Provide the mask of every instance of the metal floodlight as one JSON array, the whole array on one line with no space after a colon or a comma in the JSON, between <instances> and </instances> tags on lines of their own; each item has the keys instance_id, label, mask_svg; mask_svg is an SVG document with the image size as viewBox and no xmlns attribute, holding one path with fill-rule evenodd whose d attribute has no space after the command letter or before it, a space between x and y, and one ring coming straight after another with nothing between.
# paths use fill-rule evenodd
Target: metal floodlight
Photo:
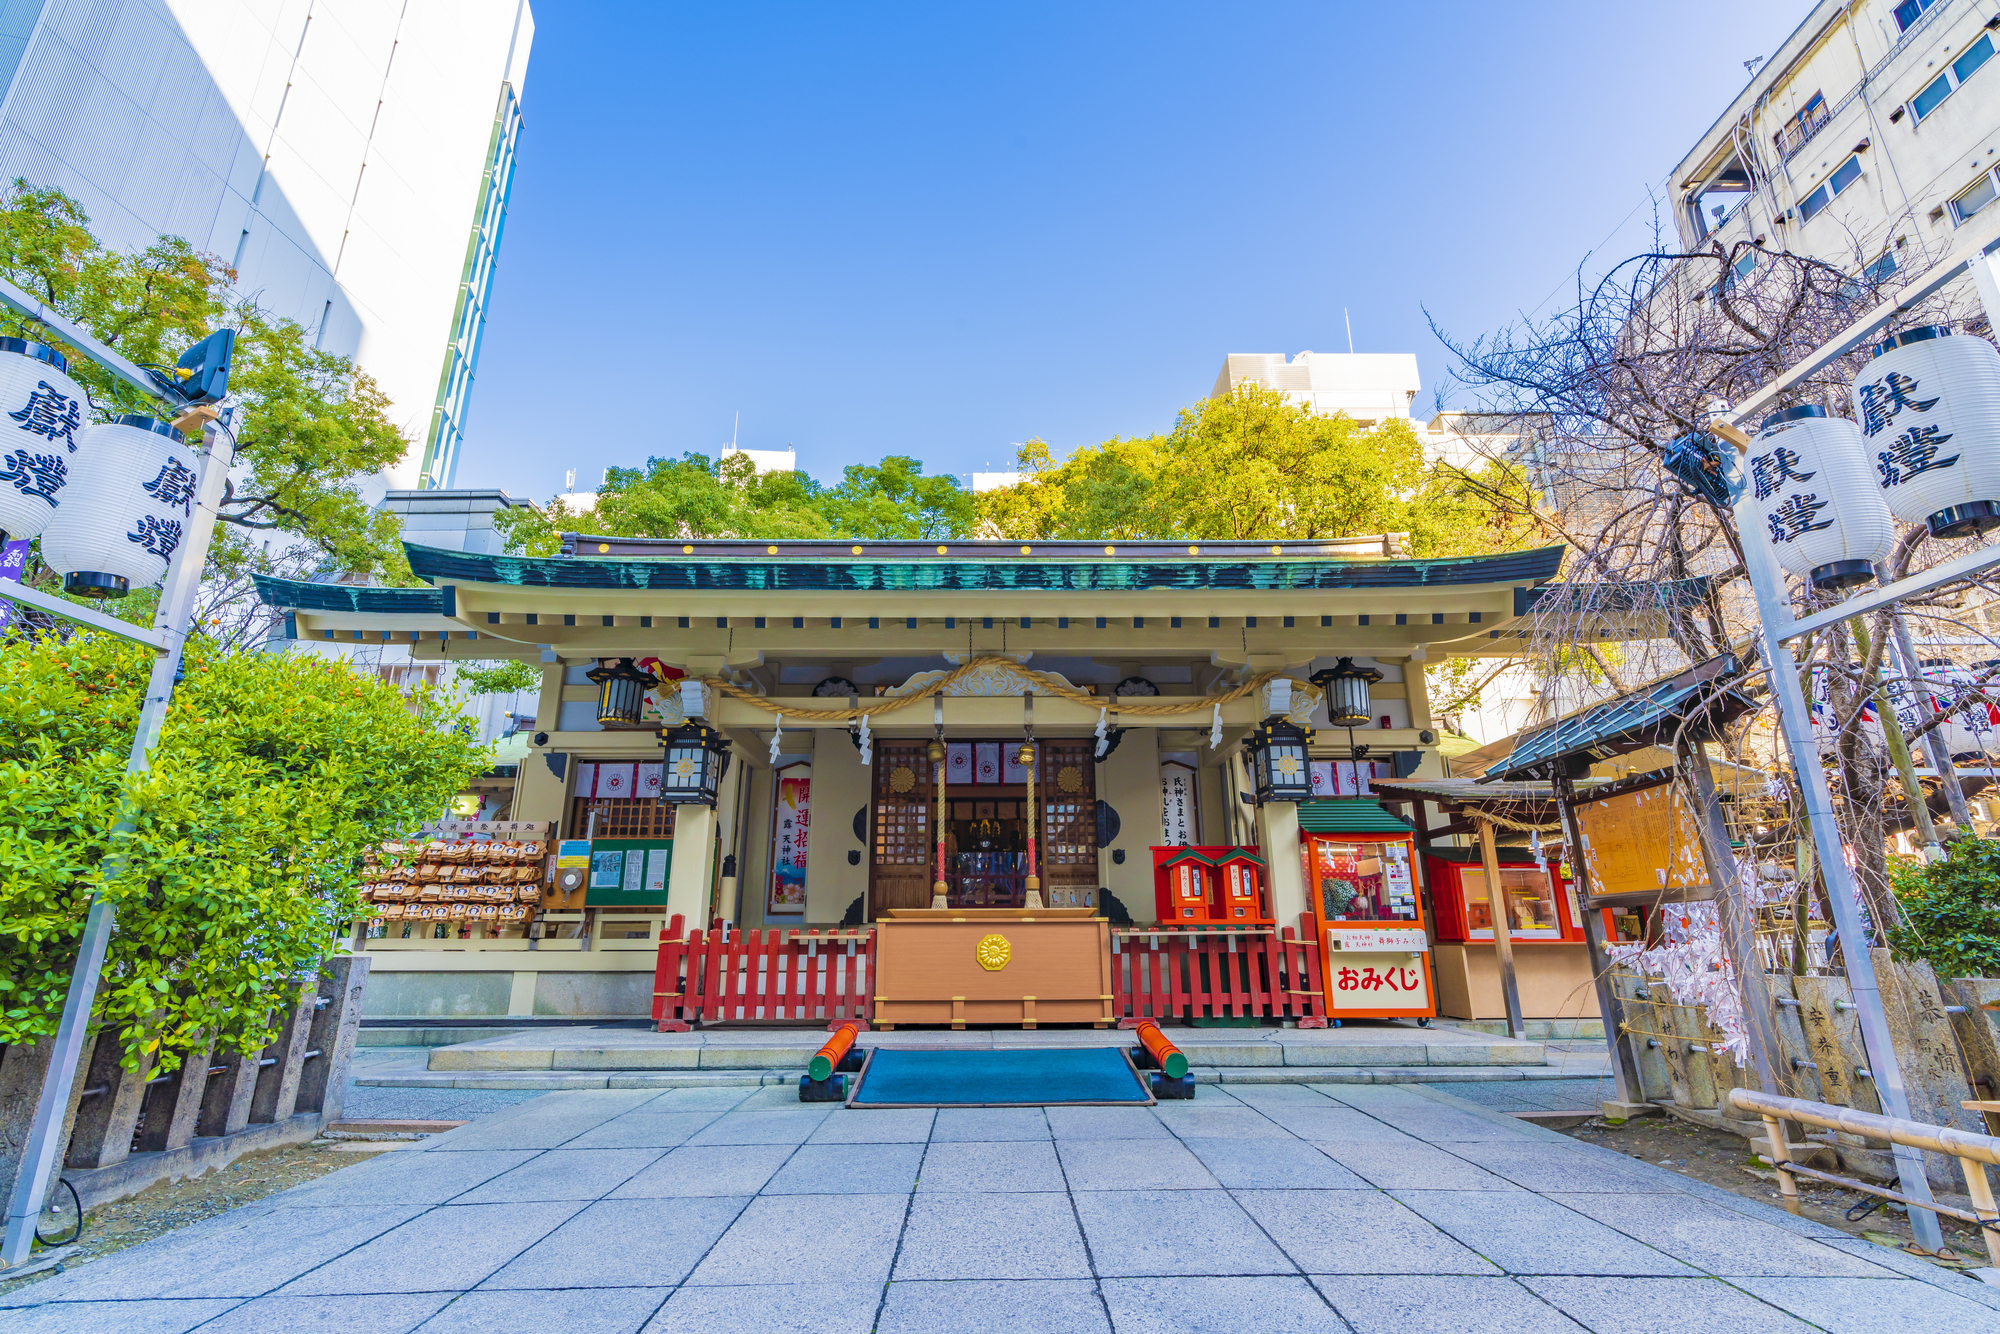
<instances>
[{"instance_id":1,"label":"metal floodlight","mask_svg":"<svg viewBox=\"0 0 2000 1334\"><path fill-rule=\"evenodd\" d=\"M168 397L184 405L193 406L214 403L226 396L236 334L233 329L222 329L186 350L170 372L149 372Z\"/></svg>"}]
</instances>

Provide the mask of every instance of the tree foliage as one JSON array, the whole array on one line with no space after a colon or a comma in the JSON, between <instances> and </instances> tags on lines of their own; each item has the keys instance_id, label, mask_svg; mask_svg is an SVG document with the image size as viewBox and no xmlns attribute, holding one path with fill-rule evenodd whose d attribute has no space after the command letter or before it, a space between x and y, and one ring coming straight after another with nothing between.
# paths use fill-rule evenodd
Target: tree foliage
<instances>
[{"instance_id":1,"label":"tree foliage","mask_svg":"<svg viewBox=\"0 0 2000 1334\"><path fill-rule=\"evenodd\" d=\"M1018 453L1023 482L979 496L982 513L1000 535L1015 539L1132 540L1144 539L1313 540L1387 531L1411 533L1413 550L1422 555L1470 554L1519 546L1533 531L1452 471L1427 466L1413 424L1393 417L1369 428L1344 415L1319 413L1251 380L1182 410L1168 435L1115 439L1077 450L1058 465L1042 441L1030 440ZM1502 491L1522 485L1505 464L1493 462L1482 474L1488 487Z\"/></svg>"},{"instance_id":2,"label":"tree foliage","mask_svg":"<svg viewBox=\"0 0 2000 1334\"><path fill-rule=\"evenodd\" d=\"M649 458L643 468L611 467L591 510L573 510L560 496L538 510L522 506L495 517L509 550L535 555L555 554L564 532L659 538L738 538L802 539L846 537L873 539L955 537L970 534L978 516L973 500L950 476L925 476L919 460L892 455L877 465L850 465L837 486L827 487L799 471L759 473L746 455L732 454L717 460L691 451L678 458Z\"/></svg>"},{"instance_id":3,"label":"tree foliage","mask_svg":"<svg viewBox=\"0 0 2000 1334\"><path fill-rule=\"evenodd\" d=\"M1952 840L1942 861L1927 864L1899 863L1891 872L1904 921L1887 932L1891 947L1899 957L1919 959L1930 963L1939 977L2000 977L2000 843L1974 838Z\"/></svg>"},{"instance_id":4,"label":"tree foliage","mask_svg":"<svg viewBox=\"0 0 2000 1334\"><path fill-rule=\"evenodd\" d=\"M274 1036L271 1019L336 944L338 928L355 913L360 851L433 818L486 761L487 749L456 730L436 697L421 689L408 696L341 663L307 655L230 654L206 639L193 641L149 772L127 777L124 769L151 660L150 652L107 636L84 634L68 641L13 641L0 650L0 784L10 816L0 824L0 1043L32 1042L55 1032L92 890L100 889L118 912L94 1019L102 1026L126 1026L127 1062L155 1043L166 1067L212 1036L226 1049L254 1052ZM112 857L123 858L122 870L106 878Z\"/></svg>"}]
</instances>

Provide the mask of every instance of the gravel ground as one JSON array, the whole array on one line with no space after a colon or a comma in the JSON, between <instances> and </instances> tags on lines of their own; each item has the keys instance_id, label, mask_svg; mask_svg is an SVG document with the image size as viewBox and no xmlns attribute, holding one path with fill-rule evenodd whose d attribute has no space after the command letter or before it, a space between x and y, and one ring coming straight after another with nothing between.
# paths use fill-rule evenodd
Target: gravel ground
<instances>
[{"instance_id":1,"label":"gravel ground","mask_svg":"<svg viewBox=\"0 0 2000 1334\"><path fill-rule=\"evenodd\" d=\"M1733 1134L1667 1118L1645 1116L1614 1127L1598 1119L1561 1131L1575 1139L1605 1147L1750 1199L1783 1206L1776 1174L1751 1158L1747 1143ZM1899 1247L1913 1240L1906 1216L1893 1204L1851 1221L1846 1215L1848 1208L1878 1198L1800 1179L1803 1217L1870 1241ZM1987 1264L1983 1245L1972 1226L1944 1217L1940 1222L1949 1248L1978 1267ZM1969 1209L1967 1197L1939 1194L1938 1201ZM1461 1097L1460 1086L1451 1086L1448 1091Z\"/></svg>"}]
</instances>

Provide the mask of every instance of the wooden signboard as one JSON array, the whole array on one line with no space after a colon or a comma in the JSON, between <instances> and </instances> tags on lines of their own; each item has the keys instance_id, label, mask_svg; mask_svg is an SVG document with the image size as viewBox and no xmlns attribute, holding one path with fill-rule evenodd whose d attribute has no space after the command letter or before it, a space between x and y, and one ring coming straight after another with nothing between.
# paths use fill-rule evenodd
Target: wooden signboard
<instances>
[{"instance_id":1,"label":"wooden signboard","mask_svg":"<svg viewBox=\"0 0 2000 1334\"><path fill-rule=\"evenodd\" d=\"M1676 783L1667 783L1599 801L1579 803L1575 808L1593 902L1626 896L1641 901L1683 901L1713 897L1700 853L1695 816Z\"/></svg>"}]
</instances>

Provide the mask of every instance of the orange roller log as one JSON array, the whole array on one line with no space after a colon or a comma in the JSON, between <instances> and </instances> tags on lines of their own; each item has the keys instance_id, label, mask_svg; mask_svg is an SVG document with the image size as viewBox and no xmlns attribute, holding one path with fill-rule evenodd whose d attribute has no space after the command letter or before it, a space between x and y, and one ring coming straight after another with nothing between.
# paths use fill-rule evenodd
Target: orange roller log
<instances>
[{"instance_id":1,"label":"orange roller log","mask_svg":"<svg viewBox=\"0 0 2000 1334\"><path fill-rule=\"evenodd\" d=\"M1166 1038L1157 1024L1147 1020L1140 1024L1136 1031L1136 1036L1157 1067L1171 1079L1182 1079L1187 1073L1189 1066L1186 1056Z\"/></svg>"},{"instance_id":2,"label":"orange roller log","mask_svg":"<svg viewBox=\"0 0 2000 1334\"><path fill-rule=\"evenodd\" d=\"M823 1082L830 1077L850 1051L859 1033L858 1026L851 1024L842 1024L833 1034L813 1058L809 1066L809 1075L814 1081Z\"/></svg>"}]
</instances>

